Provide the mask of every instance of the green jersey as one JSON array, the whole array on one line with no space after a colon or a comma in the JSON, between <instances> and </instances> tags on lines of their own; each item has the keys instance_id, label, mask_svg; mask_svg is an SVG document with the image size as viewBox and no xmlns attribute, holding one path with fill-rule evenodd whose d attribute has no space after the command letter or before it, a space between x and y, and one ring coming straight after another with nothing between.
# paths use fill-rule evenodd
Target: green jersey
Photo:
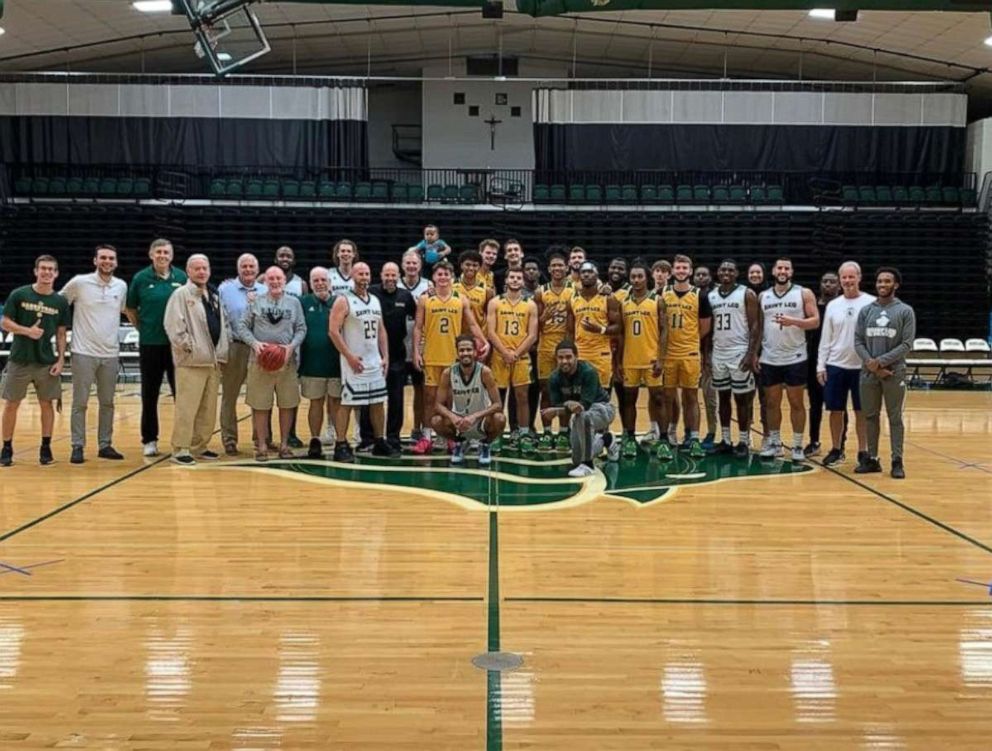
<instances>
[{"instance_id":1,"label":"green jersey","mask_svg":"<svg viewBox=\"0 0 992 751\"><path fill-rule=\"evenodd\" d=\"M298 372L300 376L322 378L341 378L340 356L328 334L330 312L336 298L332 295L324 302L314 294L309 294L300 298L306 325L306 335L300 347L300 363Z\"/></svg>"},{"instance_id":2,"label":"green jersey","mask_svg":"<svg viewBox=\"0 0 992 751\"><path fill-rule=\"evenodd\" d=\"M54 292L47 294L38 294L31 285L16 288L8 298L4 306L3 315L21 326L31 327L37 323L43 330L43 334L37 341L21 334L15 334L10 349L9 361L22 364L51 365L57 361L57 354L53 346L52 339L59 327L66 327L70 324L69 303L65 298Z\"/></svg>"},{"instance_id":3,"label":"green jersey","mask_svg":"<svg viewBox=\"0 0 992 751\"><path fill-rule=\"evenodd\" d=\"M182 271L172 267L165 278L160 277L155 271L151 265L135 274L128 290L126 307L138 311L138 328L140 345L168 345L169 341L164 329L165 308L172 293L186 283L187 275Z\"/></svg>"}]
</instances>

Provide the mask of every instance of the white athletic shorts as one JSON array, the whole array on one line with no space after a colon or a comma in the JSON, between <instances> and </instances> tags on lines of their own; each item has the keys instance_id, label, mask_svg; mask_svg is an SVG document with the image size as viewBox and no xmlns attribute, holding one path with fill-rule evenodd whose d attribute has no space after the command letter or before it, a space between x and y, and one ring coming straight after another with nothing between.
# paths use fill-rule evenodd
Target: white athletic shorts
<instances>
[{"instance_id":1,"label":"white athletic shorts","mask_svg":"<svg viewBox=\"0 0 992 751\"><path fill-rule=\"evenodd\" d=\"M387 390L386 381L379 367L368 369L361 373L355 373L346 367L342 369L341 404L345 406L363 406L382 403L387 401Z\"/></svg>"},{"instance_id":2,"label":"white athletic shorts","mask_svg":"<svg viewBox=\"0 0 992 751\"><path fill-rule=\"evenodd\" d=\"M714 349L712 359L712 380L713 388L717 391L725 391L730 390L735 394L745 394L755 390L755 381L754 374L740 369L739 365L747 353L746 348L718 351Z\"/></svg>"}]
</instances>

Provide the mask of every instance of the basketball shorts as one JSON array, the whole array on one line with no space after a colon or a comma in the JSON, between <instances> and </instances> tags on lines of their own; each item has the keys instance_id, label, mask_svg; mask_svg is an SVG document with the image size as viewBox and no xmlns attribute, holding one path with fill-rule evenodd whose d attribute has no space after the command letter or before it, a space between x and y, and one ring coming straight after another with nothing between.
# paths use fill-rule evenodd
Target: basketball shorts
<instances>
[{"instance_id":1,"label":"basketball shorts","mask_svg":"<svg viewBox=\"0 0 992 751\"><path fill-rule=\"evenodd\" d=\"M415 387L420 387L424 385L425 379L424 371L418 371L410 360L405 363L406 374L409 379L411 384Z\"/></svg>"},{"instance_id":2,"label":"basketball shorts","mask_svg":"<svg viewBox=\"0 0 992 751\"><path fill-rule=\"evenodd\" d=\"M345 406L364 406L382 403L386 401L388 395L386 382L381 367L368 368L361 373L351 372L349 368L343 366L342 371L341 404Z\"/></svg>"},{"instance_id":3,"label":"basketball shorts","mask_svg":"<svg viewBox=\"0 0 992 751\"><path fill-rule=\"evenodd\" d=\"M701 372L700 358L698 354L681 357L668 357L663 366L663 380L665 388L695 389L699 387Z\"/></svg>"},{"instance_id":4,"label":"basketball shorts","mask_svg":"<svg viewBox=\"0 0 992 751\"><path fill-rule=\"evenodd\" d=\"M472 426L468 430L459 434L466 440L483 440L487 437L483 426L485 418L480 418L474 422Z\"/></svg>"},{"instance_id":5,"label":"basketball shorts","mask_svg":"<svg viewBox=\"0 0 992 751\"><path fill-rule=\"evenodd\" d=\"M441 377L445 369L450 366L436 365L429 365L425 364L423 368L424 380L424 384L429 387L436 387L439 385Z\"/></svg>"},{"instance_id":6,"label":"basketball shorts","mask_svg":"<svg viewBox=\"0 0 992 751\"><path fill-rule=\"evenodd\" d=\"M551 350L537 350L537 361L538 379L542 381L548 380L551 374L557 367L557 357L555 352L552 348Z\"/></svg>"},{"instance_id":7,"label":"basketball shorts","mask_svg":"<svg viewBox=\"0 0 992 751\"><path fill-rule=\"evenodd\" d=\"M597 371L600 377L600 383L604 388L609 389L612 383L612 355L609 351L597 352L583 352L581 349L578 353L579 359L588 363Z\"/></svg>"},{"instance_id":8,"label":"basketball shorts","mask_svg":"<svg viewBox=\"0 0 992 751\"><path fill-rule=\"evenodd\" d=\"M740 369L740 364L747 353L747 349L732 349L734 350L714 351L712 361L712 386L717 391L731 391L735 394L746 394L755 390L755 381L753 373Z\"/></svg>"},{"instance_id":9,"label":"basketball shorts","mask_svg":"<svg viewBox=\"0 0 992 751\"><path fill-rule=\"evenodd\" d=\"M652 367L643 368L635 368L623 367L623 386L626 388L636 388L640 387L655 388L663 386L663 374L655 375Z\"/></svg>"},{"instance_id":10,"label":"basketball shorts","mask_svg":"<svg viewBox=\"0 0 992 751\"><path fill-rule=\"evenodd\" d=\"M808 378L808 361L804 359L798 362L786 365L775 365L761 362L761 385L765 388L784 384L789 387L806 386Z\"/></svg>"},{"instance_id":11,"label":"basketball shorts","mask_svg":"<svg viewBox=\"0 0 992 751\"><path fill-rule=\"evenodd\" d=\"M849 369L827 364L826 368L827 378L824 388L824 406L829 411L841 411L846 409L849 393L855 411L861 411L860 384L860 369Z\"/></svg>"},{"instance_id":12,"label":"basketball shorts","mask_svg":"<svg viewBox=\"0 0 992 751\"><path fill-rule=\"evenodd\" d=\"M490 365L497 388L504 389L514 386L522 386L530 383L530 360L526 356L519 359L512 365L508 365L498 352L494 352Z\"/></svg>"}]
</instances>

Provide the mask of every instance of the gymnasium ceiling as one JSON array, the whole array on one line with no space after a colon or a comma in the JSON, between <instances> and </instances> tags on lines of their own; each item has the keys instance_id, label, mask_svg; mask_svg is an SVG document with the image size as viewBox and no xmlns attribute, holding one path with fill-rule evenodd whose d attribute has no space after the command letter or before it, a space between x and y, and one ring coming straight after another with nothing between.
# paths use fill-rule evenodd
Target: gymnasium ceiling
<instances>
[{"instance_id":1,"label":"gymnasium ceiling","mask_svg":"<svg viewBox=\"0 0 992 751\"><path fill-rule=\"evenodd\" d=\"M916 12L861 12L858 22L842 23L811 18L805 11L646 11L602 12L537 19L513 12L512 0L502 21L485 20L478 10L462 8L269 3L253 6L267 31L273 52L251 64L245 72L391 76L418 76L425 65L447 67L449 57L502 52L528 62L521 70L568 71L574 58L576 77L649 77L673 77L722 77L757 78L840 80L951 80L965 82L972 97L972 111L992 108L992 48L982 42L992 34L988 13ZM192 54L193 37L183 16L139 13L128 0L6 0L0 39L0 72L46 70L117 72L206 72L206 64Z\"/></svg>"}]
</instances>

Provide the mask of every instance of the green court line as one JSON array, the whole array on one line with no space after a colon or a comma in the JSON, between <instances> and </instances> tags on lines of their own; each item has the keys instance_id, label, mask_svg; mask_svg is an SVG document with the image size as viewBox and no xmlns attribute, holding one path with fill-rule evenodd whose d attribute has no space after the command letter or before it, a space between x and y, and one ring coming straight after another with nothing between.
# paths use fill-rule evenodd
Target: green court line
<instances>
[{"instance_id":1,"label":"green court line","mask_svg":"<svg viewBox=\"0 0 992 751\"><path fill-rule=\"evenodd\" d=\"M173 602L235 602L298 603L313 602L318 603L351 602L482 602L484 598L476 596L364 596L304 595L300 596L258 595L74 595L0 595L0 601L74 602L78 601Z\"/></svg>"},{"instance_id":2,"label":"green court line","mask_svg":"<svg viewBox=\"0 0 992 751\"><path fill-rule=\"evenodd\" d=\"M490 653L500 651L499 568L498 511L489 511L489 540L488 605L487 609L488 625L487 649ZM486 746L487 751L502 751L501 678L499 671L487 671L487 713Z\"/></svg>"},{"instance_id":3,"label":"green court line","mask_svg":"<svg viewBox=\"0 0 992 751\"><path fill-rule=\"evenodd\" d=\"M847 600L755 599L719 598L601 598L577 597L533 596L535 597L508 597L503 600L509 603L577 604L647 604L670 605L719 605L740 606L744 605L765 606L870 606L886 607L893 606L908 607L915 606L960 607L992 606L992 599L970 601L960 600Z\"/></svg>"}]
</instances>

